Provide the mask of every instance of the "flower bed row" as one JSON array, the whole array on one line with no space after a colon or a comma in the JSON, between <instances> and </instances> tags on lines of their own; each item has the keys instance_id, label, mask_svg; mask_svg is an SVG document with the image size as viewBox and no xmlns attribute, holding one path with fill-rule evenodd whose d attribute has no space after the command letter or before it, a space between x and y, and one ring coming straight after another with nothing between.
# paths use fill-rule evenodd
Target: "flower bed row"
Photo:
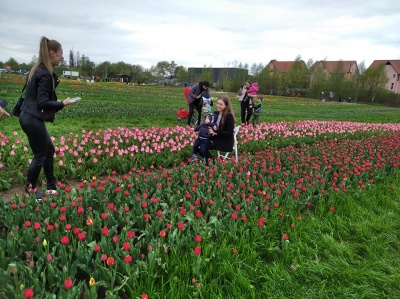
<instances>
[{"instance_id":1,"label":"flower bed row","mask_svg":"<svg viewBox=\"0 0 400 299\"><path fill-rule=\"evenodd\" d=\"M121 173L126 173L133 167L140 165L171 166L190 157L191 147L197 134L187 127L175 126L176 127L161 128L155 127L148 129L131 128L121 127L117 129L110 129L94 131L90 130L83 130L80 134L72 132L57 139L53 138L56 148L55 162L57 174L62 181L67 178L80 179L90 178L92 174L100 175L115 170ZM348 138L357 135L366 135L384 132L400 132L400 124L370 124L346 122L318 121L302 121L294 123L289 122L267 123L241 128L238 135L239 151L246 152L252 152L275 146L282 146L282 144L311 143L329 138ZM23 183L23 170L27 168L27 162L31 157L28 145L24 136L19 136L15 131L14 136L6 136L0 133L0 169L5 170L0 173L0 190L10 188L13 183Z\"/></svg>"},{"instance_id":2,"label":"flower bed row","mask_svg":"<svg viewBox=\"0 0 400 299\"><path fill-rule=\"evenodd\" d=\"M111 298L132 298L147 294L157 296L160 290L145 290L146 282L150 279L156 285L171 279L179 256L189 265L186 281L189 286L191 277L201 277L206 265L205 259L211 255L209 247L223 239L228 239L233 252L243 233L262 234L264 240L282 252L290 248L292 239L300 238L304 212L313 207L318 201L327 200L334 194L353 192L365 192L369 186L391 174L397 175L400 164L400 137L397 132L382 136L373 136L356 140L326 140L311 145L293 146L258 151L250 155L241 155L238 163L220 161L207 168L198 164L182 165L172 169L139 167L122 176L114 172L104 179L84 182L76 189L59 182L59 194L51 196L36 204L31 198L14 198L3 203L0 213L4 228L1 244L0 268L5 269L2 276L6 283L0 287L0 292L12 298L22 296L25 291L41 299L56 294L57 298L77 298L84 293L86 298L100 298L106 294ZM334 206L328 204L327 209L334 213ZM112 132L108 132L111 139L115 136ZM288 256L287 264L293 263ZM62 147L68 150L63 142Z\"/></svg>"}]
</instances>

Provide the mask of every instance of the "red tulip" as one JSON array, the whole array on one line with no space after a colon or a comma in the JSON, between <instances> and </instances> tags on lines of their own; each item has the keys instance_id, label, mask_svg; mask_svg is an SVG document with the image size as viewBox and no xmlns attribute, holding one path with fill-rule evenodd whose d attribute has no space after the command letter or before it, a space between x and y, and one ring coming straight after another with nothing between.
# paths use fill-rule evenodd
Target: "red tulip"
<instances>
[{"instance_id":1,"label":"red tulip","mask_svg":"<svg viewBox=\"0 0 400 299\"><path fill-rule=\"evenodd\" d=\"M127 263L131 263L132 259L133 258L129 255L126 255L124 258L124 262Z\"/></svg>"},{"instance_id":2,"label":"red tulip","mask_svg":"<svg viewBox=\"0 0 400 299\"><path fill-rule=\"evenodd\" d=\"M29 299L34 297L34 291L32 289L28 288L26 290L25 288L24 294L24 298Z\"/></svg>"},{"instance_id":3,"label":"red tulip","mask_svg":"<svg viewBox=\"0 0 400 299\"><path fill-rule=\"evenodd\" d=\"M67 236L63 236L61 239L61 244L66 245L70 244L69 243L69 237Z\"/></svg>"},{"instance_id":4,"label":"red tulip","mask_svg":"<svg viewBox=\"0 0 400 299\"><path fill-rule=\"evenodd\" d=\"M130 243L128 242L124 242L123 245L122 249L125 250L129 250L130 248Z\"/></svg>"},{"instance_id":5,"label":"red tulip","mask_svg":"<svg viewBox=\"0 0 400 299\"><path fill-rule=\"evenodd\" d=\"M69 290L70 289L73 287L73 283L71 279L69 278L67 278L64 283L64 285L65 289Z\"/></svg>"},{"instance_id":6,"label":"red tulip","mask_svg":"<svg viewBox=\"0 0 400 299\"><path fill-rule=\"evenodd\" d=\"M197 245L194 249L195 256L196 255L200 255L201 253L201 248L198 246Z\"/></svg>"},{"instance_id":7,"label":"red tulip","mask_svg":"<svg viewBox=\"0 0 400 299\"><path fill-rule=\"evenodd\" d=\"M104 234L106 237L109 233L109 230L107 226L106 226L104 227L103 227L101 232L103 236Z\"/></svg>"},{"instance_id":8,"label":"red tulip","mask_svg":"<svg viewBox=\"0 0 400 299\"><path fill-rule=\"evenodd\" d=\"M34 230L40 230L41 227L39 222L35 222L33 226Z\"/></svg>"},{"instance_id":9,"label":"red tulip","mask_svg":"<svg viewBox=\"0 0 400 299\"><path fill-rule=\"evenodd\" d=\"M113 266L115 261L113 257L108 257L106 262L108 266L111 266L109 267Z\"/></svg>"},{"instance_id":10,"label":"red tulip","mask_svg":"<svg viewBox=\"0 0 400 299\"><path fill-rule=\"evenodd\" d=\"M177 226L178 230L183 230L184 228L184 223L183 222L179 222Z\"/></svg>"}]
</instances>

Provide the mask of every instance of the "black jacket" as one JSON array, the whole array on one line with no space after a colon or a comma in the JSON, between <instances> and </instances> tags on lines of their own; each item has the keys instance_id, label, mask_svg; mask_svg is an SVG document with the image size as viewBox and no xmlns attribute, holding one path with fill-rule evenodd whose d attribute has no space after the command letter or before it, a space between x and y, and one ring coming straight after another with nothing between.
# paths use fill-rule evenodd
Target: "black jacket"
<instances>
[{"instance_id":1,"label":"black jacket","mask_svg":"<svg viewBox=\"0 0 400 299\"><path fill-rule=\"evenodd\" d=\"M220 124L217 135L211 138L212 145L208 147L211 149L215 148L214 149L225 152L230 152L233 150L234 140L234 118L232 114L228 114L225 121L223 127L220 122ZM214 112L214 119L218 119L219 112Z\"/></svg>"},{"instance_id":2,"label":"black jacket","mask_svg":"<svg viewBox=\"0 0 400 299\"><path fill-rule=\"evenodd\" d=\"M202 123L194 129L195 133L196 131L200 132L198 134L199 137L207 138L211 138L212 136L209 132L209 128L212 127L216 126L216 123Z\"/></svg>"},{"instance_id":3,"label":"black jacket","mask_svg":"<svg viewBox=\"0 0 400 299\"><path fill-rule=\"evenodd\" d=\"M21 110L25 113L33 115L44 121L54 122L56 112L64 108L63 102L57 100L55 89L53 91L53 79L55 88L59 83L57 74L52 73L43 65L39 65L31 79L27 84L25 94L25 98L23 102Z\"/></svg>"}]
</instances>

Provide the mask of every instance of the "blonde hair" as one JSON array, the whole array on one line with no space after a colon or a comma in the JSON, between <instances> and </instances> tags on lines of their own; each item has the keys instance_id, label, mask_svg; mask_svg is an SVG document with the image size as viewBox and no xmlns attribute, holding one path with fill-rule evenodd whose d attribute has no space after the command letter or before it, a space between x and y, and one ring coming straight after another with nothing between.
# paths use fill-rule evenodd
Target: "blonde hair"
<instances>
[{"instance_id":1,"label":"blonde hair","mask_svg":"<svg viewBox=\"0 0 400 299\"><path fill-rule=\"evenodd\" d=\"M225 122L227 114L231 114L233 117L235 123L235 118L232 106L230 102L230 100L228 96L223 96L218 99L218 100L222 100L226 106L226 109L223 111L221 119L221 126L223 126Z\"/></svg>"},{"instance_id":2,"label":"blonde hair","mask_svg":"<svg viewBox=\"0 0 400 299\"><path fill-rule=\"evenodd\" d=\"M43 36L42 36L40 40L39 56L37 61L36 63L32 68L29 74L28 81L28 83L31 79L33 75L39 66L39 65L43 64L52 74L53 71L53 66L52 62L50 58L50 51L56 52L60 50L61 49L61 45L58 41L54 40L50 40ZM54 87L54 79L53 81L53 89Z\"/></svg>"}]
</instances>

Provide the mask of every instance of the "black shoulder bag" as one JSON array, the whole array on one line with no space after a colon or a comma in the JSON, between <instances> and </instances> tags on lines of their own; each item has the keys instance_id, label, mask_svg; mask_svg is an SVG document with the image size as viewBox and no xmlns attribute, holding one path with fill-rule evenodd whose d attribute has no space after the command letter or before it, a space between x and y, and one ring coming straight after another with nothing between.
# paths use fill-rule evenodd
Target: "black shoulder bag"
<instances>
[{"instance_id":1,"label":"black shoulder bag","mask_svg":"<svg viewBox=\"0 0 400 299\"><path fill-rule=\"evenodd\" d=\"M21 112L21 108L24 100L24 91L26 87L26 82L22 90L22 93L13 109L12 114L12 115L17 116L19 117Z\"/></svg>"}]
</instances>

